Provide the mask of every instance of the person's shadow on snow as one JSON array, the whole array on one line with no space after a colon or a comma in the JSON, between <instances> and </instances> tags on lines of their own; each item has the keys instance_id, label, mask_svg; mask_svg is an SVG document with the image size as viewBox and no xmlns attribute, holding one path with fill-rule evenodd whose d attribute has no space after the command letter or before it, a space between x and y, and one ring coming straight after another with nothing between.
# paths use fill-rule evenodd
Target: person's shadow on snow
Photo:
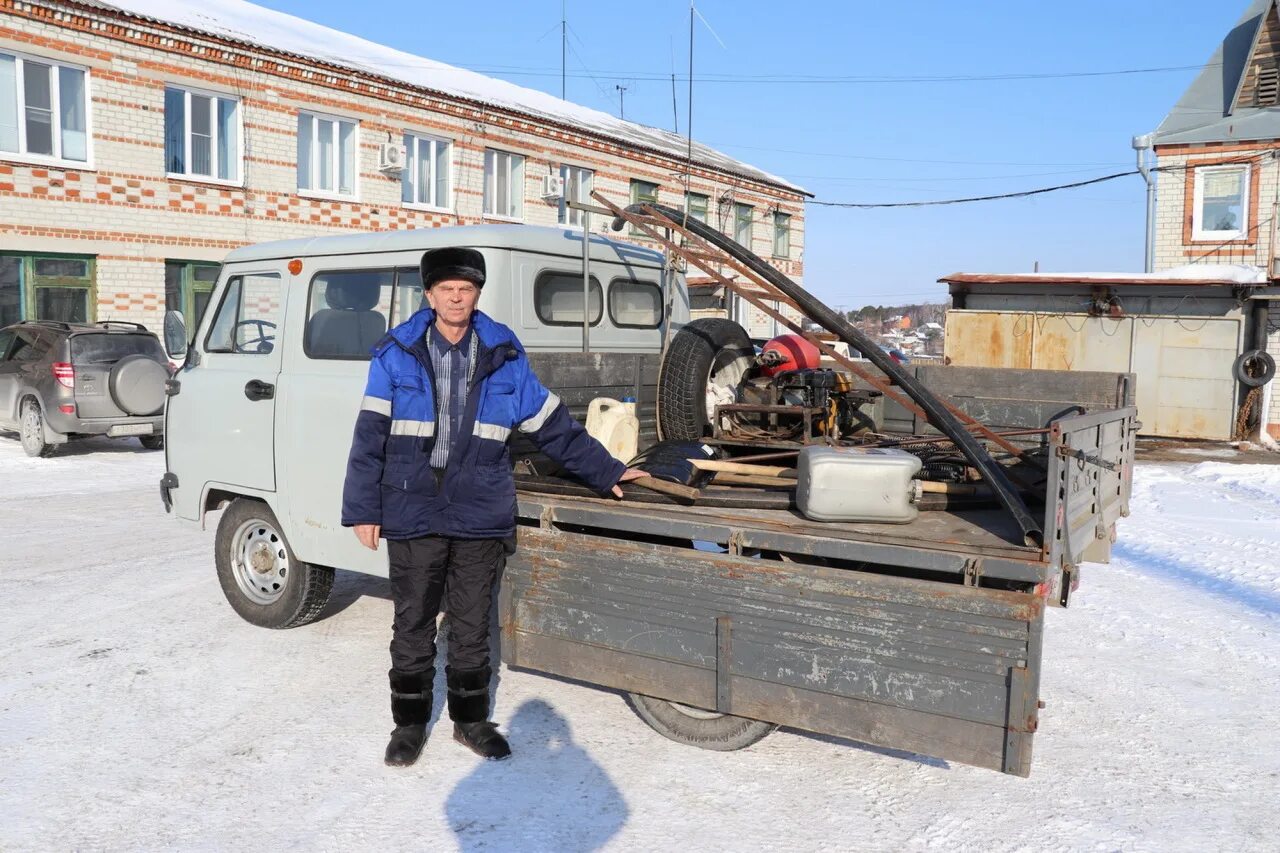
<instances>
[{"instance_id":1,"label":"person's shadow on snow","mask_svg":"<svg viewBox=\"0 0 1280 853\"><path fill-rule=\"evenodd\" d=\"M445 805L447 819L462 851L496 850L547 851L574 853L598 850L626 824L630 810L617 787L586 751L573 742L568 722L544 700L528 700L517 710L508 727L514 756L504 762L481 762L451 793Z\"/></svg>"}]
</instances>

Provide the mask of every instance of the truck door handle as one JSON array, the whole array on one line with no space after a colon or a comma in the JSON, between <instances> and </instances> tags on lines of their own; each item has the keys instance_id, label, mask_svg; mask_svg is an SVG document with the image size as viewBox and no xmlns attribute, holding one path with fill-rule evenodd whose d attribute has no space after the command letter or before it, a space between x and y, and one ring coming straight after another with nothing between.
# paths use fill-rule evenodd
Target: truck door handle
<instances>
[{"instance_id":1,"label":"truck door handle","mask_svg":"<svg viewBox=\"0 0 1280 853\"><path fill-rule=\"evenodd\" d=\"M252 401L257 401L271 399L274 397L275 385L261 380L254 379L249 381L245 386L244 391L247 398Z\"/></svg>"}]
</instances>

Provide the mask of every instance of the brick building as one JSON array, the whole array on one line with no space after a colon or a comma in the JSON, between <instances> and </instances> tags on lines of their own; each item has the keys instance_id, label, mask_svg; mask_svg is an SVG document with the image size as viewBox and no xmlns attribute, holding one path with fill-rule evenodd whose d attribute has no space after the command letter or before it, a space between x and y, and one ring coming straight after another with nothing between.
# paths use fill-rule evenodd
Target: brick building
<instances>
[{"instance_id":1,"label":"brick building","mask_svg":"<svg viewBox=\"0 0 1280 853\"><path fill-rule=\"evenodd\" d=\"M265 8L224 0L187 4L146 0L117 0L113 3L0 0L0 324L20 319L133 320L158 330L165 308L183 311L190 326L206 302L225 252L246 243L316 234L504 222L581 227L580 214L563 203L596 190L617 201L655 199L713 223L798 280L803 274L805 190L695 142L690 164L683 137L562 101L549 95L390 49Z\"/></svg>"},{"instance_id":2,"label":"brick building","mask_svg":"<svg viewBox=\"0 0 1280 853\"><path fill-rule=\"evenodd\" d=\"M1154 133L1154 149L1157 164L1152 267L1158 272L1186 265L1242 264L1260 268L1274 285L1280 278L1280 74L1280 15L1276 0L1252 0L1236 26L1222 38L1213 55ZM1280 300L1271 298L1266 350L1280 357ZM1280 394L1265 393L1271 434L1280 438ZM1249 339L1242 347L1249 350L1255 342Z\"/></svg>"}]
</instances>

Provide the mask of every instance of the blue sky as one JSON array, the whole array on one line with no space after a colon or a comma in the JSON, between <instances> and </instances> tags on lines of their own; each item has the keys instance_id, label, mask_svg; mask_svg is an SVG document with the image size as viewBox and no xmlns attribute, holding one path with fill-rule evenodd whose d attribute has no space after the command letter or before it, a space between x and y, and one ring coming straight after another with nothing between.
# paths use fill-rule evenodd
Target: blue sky
<instances>
[{"instance_id":1,"label":"blue sky","mask_svg":"<svg viewBox=\"0 0 1280 853\"><path fill-rule=\"evenodd\" d=\"M697 77L940 77L1087 72L1202 65L1248 5L1245 1L1132 0L1128 2L918 2L699 0L695 45L693 136L727 153L801 184L825 201L892 202L1002 193L1072 182L1134 167L1130 137L1154 129L1197 72L1191 69L1142 74L1056 79L890 83L710 82ZM845 210L808 206L804 284L834 306L944 300L937 277L955 271L1029 271L1038 260L1041 270L1141 270L1145 208L1142 178L1136 177L1031 199L903 210ZM354 4L347 0L257 0L264 5L392 46L559 95L561 0L527 0L523 2ZM670 74L688 71L688 0L649 0L643 3L565 1L570 30L567 99L616 114L622 84L627 119L669 128L673 121ZM677 90L680 130L687 131L687 82Z\"/></svg>"}]
</instances>

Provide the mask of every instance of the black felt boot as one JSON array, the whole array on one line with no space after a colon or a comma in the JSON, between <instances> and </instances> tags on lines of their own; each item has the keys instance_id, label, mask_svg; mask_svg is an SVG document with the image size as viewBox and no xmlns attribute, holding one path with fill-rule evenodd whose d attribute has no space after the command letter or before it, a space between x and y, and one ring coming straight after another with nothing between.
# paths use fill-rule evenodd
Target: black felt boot
<instances>
[{"instance_id":1,"label":"black felt boot","mask_svg":"<svg viewBox=\"0 0 1280 853\"><path fill-rule=\"evenodd\" d=\"M449 716L455 722L454 739L487 760L501 760L510 756L511 750L506 740L497 730L496 724L488 721L490 668L486 666L478 669L458 670L446 666L447 694Z\"/></svg>"},{"instance_id":2,"label":"black felt boot","mask_svg":"<svg viewBox=\"0 0 1280 853\"><path fill-rule=\"evenodd\" d=\"M434 668L421 673L406 674L391 670L390 675L392 714L396 727L393 731L385 753L385 763L390 766L410 766L417 760L425 744L433 700L432 688L435 672Z\"/></svg>"}]
</instances>

